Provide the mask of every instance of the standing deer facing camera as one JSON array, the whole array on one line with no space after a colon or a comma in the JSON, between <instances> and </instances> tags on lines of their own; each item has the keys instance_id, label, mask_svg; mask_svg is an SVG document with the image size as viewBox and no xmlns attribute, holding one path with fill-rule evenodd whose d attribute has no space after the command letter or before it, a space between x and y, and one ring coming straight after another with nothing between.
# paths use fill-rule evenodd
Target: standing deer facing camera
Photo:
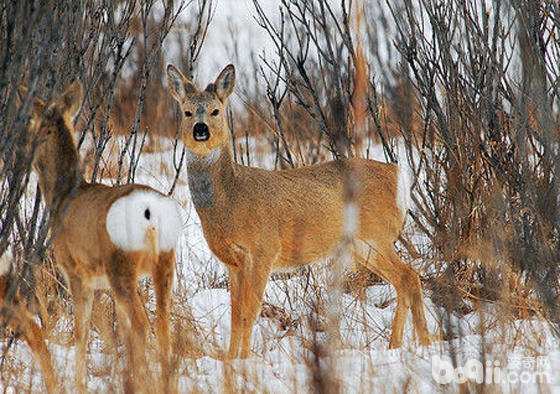
<instances>
[{"instance_id":1,"label":"standing deer facing camera","mask_svg":"<svg viewBox=\"0 0 560 394\"><path fill-rule=\"evenodd\" d=\"M139 276L152 275L156 297L156 333L159 342L164 384L168 379L169 327L168 322L170 298L174 277L175 260L174 251L182 226L180 209L174 201L147 186L137 185L111 186L85 182L79 167L79 159L73 136L73 120L82 100L82 86L76 81L49 107L39 100L35 100L30 129L33 138L39 138L39 143L33 163L39 178L39 185L47 207L53 216L54 252L58 266L63 272L71 290L75 323L74 332L76 343L76 386L81 391L86 391L86 354L88 329L94 290L104 288L111 290L115 300L117 316L126 341L131 366L125 388L132 390L138 389L144 375L146 343L149 323L136 287Z\"/></svg>"},{"instance_id":2,"label":"standing deer facing camera","mask_svg":"<svg viewBox=\"0 0 560 394\"><path fill-rule=\"evenodd\" d=\"M193 202L201 221L204 234L211 250L228 267L231 293L231 334L228 358L249 357L252 327L259 311L265 286L272 271L291 268L329 258L340 243L343 229L344 191L345 178L351 172L360 185L355 198L358 209L359 227L352 242L353 258L395 286L397 293L397 307L392 329L390 348L401 347L404 327L408 311L412 309L414 325L420 345L428 345L431 341L426 322L419 276L414 270L403 263L395 251L394 243L402 229L406 215L409 192L405 174L396 165L363 159L339 160L287 171L272 171L233 164L229 147L229 136L224 117L227 100L234 88L235 74L233 65L228 65L204 91L200 91L173 66L169 65L167 70L170 93L178 102L182 112L182 139L189 152L187 165L189 186Z\"/></svg>"}]
</instances>

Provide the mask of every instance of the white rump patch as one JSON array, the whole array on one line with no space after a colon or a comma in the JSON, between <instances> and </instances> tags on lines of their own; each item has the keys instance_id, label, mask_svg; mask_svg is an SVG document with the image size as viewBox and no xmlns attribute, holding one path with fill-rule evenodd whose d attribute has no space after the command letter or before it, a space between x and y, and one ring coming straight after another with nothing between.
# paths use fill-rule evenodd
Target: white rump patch
<instances>
[{"instance_id":1,"label":"white rump patch","mask_svg":"<svg viewBox=\"0 0 560 394\"><path fill-rule=\"evenodd\" d=\"M175 248L183 226L182 212L178 204L173 200L150 190L137 190L126 196L117 199L108 210L106 221L106 228L112 242L124 251L153 251L154 235L158 250L169 251Z\"/></svg>"},{"instance_id":2,"label":"white rump patch","mask_svg":"<svg viewBox=\"0 0 560 394\"><path fill-rule=\"evenodd\" d=\"M409 175L407 171L402 165L398 167L397 192L397 206L401 212L404 219L410 207L410 179Z\"/></svg>"}]
</instances>

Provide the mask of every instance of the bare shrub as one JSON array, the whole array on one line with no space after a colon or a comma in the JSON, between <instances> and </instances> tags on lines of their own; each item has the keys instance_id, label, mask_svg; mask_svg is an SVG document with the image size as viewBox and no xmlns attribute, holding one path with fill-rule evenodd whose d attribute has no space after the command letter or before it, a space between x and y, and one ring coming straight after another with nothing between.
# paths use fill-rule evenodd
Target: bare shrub
<instances>
[{"instance_id":1,"label":"bare shrub","mask_svg":"<svg viewBox=\"0 0 560 394\"><path fill-rule=\"evenodd\" d=\"M191 1L107 1L88 0L79 2L67 1L7 2L0 11L0 127L3 131L0 140L0 255L6 257L5 251L11 252L11 269L6 278L9 285L1 304L0 318L3 329L9 322L11 306L25 301L33 312L37 310L33 304L46 307L48 319L41 313L43 328L50 333L61 316L69 313L64 281L48 262L50 242L56 234L49 231L51 223L48 211L44 209L39 189L28 187L33 155L38 143L32 139L28 130L34 99L39 97L47 103L74 79L82 80L86 93L76 129L81 132L77 139L78 147L84 151L88 177L94 183L112 174L116 182L133 182L147 134L166 134L160 130L171 129L169 111L161 111L156 95L161 93L163 62L162 45L181 13ZM104 154L115 131L126 136L124 144L118 147L118 166L112 171L104 161ZM194 52L193 63L197 58L204 37L197 33L189 49ZM101 326L112 317L105 306L97 305ZM208 11L210 1L199 1L198 5ZM101 332L108 332L105 327L94 327ZM156 87L150 96L150 82ZM207 29L208 19L200 22ZM61 332L56 332L56 341L61 338ZM132 109L122 113L121 107ZM192 35L189 30L183 37ZM159 123L153 127L152 120Z\"/></svg>"},{"instance_id":2,"label":"bare shrub","mask_svg":"<svg viewBox=\"0 0 560 394\"><path fill-rule=\"evenodd\" d=\"M272 39L277 53L262 59L267 96L280 141L284 141L281 130L297 129L293 106L306 110L313 125L317 150L328 149L334 158L368 154L360 147L360 138L382 142L387 159L409 165L414 175L413 190L412 230L426 241L416 246L432 292L432 301L441 306L444 338L461 336L448 324L452 314L462 316L488 301L504 309L504 323L534 313L557 326L559 237L558 188L558 142L560 126L558 84L559 22L560 9L556 1L407 1L403 3L375 0L365 2L364 7L351 8L346 0L335 4L323 0L281 1L279 19L273 20L254 0L258 21ZM364 37L364 50L369 58L366 127L362 133L350 110L360 67L357 42ZM299 152L297 136L276 148L288 162L288 152ZM357 8L363 15L365 28L355 29L351 22ZM407 156L398 155L395 136L402 140Z\"/></svg>"}]
</instances>

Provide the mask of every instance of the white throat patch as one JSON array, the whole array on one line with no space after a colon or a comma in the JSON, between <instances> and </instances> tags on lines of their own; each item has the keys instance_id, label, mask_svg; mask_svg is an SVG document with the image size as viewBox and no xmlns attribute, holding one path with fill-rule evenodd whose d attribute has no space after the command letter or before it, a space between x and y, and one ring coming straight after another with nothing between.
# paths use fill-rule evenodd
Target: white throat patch
<instances>
[{"instance_id":1,"label":"white throat patch","mask_svg":"<svg viewBox=\"0 0 560 394\"><path fill-rule=\"evenodd\" d=\"M190 149L186 148L186 152L185 156L187 165L194 163L211 164L217 161L220 155L222 148L217 148L205 155L198 155L191 151Z\"/></svg>"},{"instance_id":2,"label":"white throat patch","mask_svg":"<svg viewBox=\"0 0 560 394\"><path fill-rule=\"evenodd\" d=\"M112 242L124 251L153 251L155 241L158 250L169 251L175 248L183 226L183 218L182 211L175 201L152 190L138 190L116 200L111 206L107 214L106 223L106 228Z\"/></svg>"}]
</instances>

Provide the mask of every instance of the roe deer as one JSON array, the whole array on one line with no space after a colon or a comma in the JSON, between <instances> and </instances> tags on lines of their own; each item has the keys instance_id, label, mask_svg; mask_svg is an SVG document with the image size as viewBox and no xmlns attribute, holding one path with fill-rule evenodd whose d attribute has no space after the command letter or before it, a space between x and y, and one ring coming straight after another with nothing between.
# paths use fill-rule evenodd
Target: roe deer
<instances>
[{"instance_id":1,"label":"roe deer","mask_svg":"<svg viewBox=\"0 0 560 394\"><path fill-rule=\"evenodd\" d=\"M419 274L401 261L395 250L394 243L402 229L407 211L408 189L405 175L398 166L365 159L340 160L291 170L273 171L237 165L232 160L229 147L229 135L224 117L227 100L234 88L235 74L233 65L228 65L204 91L200 91L172 65L167 65L168 89L179 105L183 114L181 130L182 139L188 150L188 182L195 208L201 220L204 235L212 252L228 267L231 296L231 334L228 358L249 357L252 327L260 308L265 286L272 271L285 269L322 260L333 254L342 237L345 177L351 171L359 184L355 202L358 208L359 228L352 242L354 259L394 285L397 292L397 307L392 329L390 348L401 347L404 326L408 310L412 308L414 325L420 344L427 345L432 341L426 323Z\"/></svg>"},{"instance_id":2,"label":"roe deer","mask_svg":"<svg viewBox=\"0 0 560 394\"><path fill-rule=\"evenodd\" d=\"M169 306L174 277L175 257L174 249L182 228L182 215L178 204L150 187L132 184L112 187L84 181L79 166L79 156L74 142L72 121L82 101L82 88L80 82L75 82L49 107L36 98L30 128L33 137L41 139L32 163L39 176L39 187L53 218L54 252L57 264L64 274L72 295L75 324L74 331L77 349L76 356L76 386L83 392L86 387L86 354L88 330L94 291L97 287L111 289L115 301L118 319L125 338L131 367L125 384L127 389L142 380L148 330L149 324L136 286L140 275L151 275L154 283L157 309L155 322L164 384L168 384L169 330Z\"/></svg>"},{"instance_id":3,"label":"roe deer","mask_svg":"<svg viewBox=\"0 0 560 394\"><path fill-rule=\"evenodd\" d=\"M7 299L8 293L13 283L17 279L14 275L11 268L11 258L10 254L6 252L0 259L0 329L7 327L11 329L16 336L21 336L30 348L39 365L45 384L48 393L54 393L56 389L57 385L50 353L46 345L44 331L34 320L34 310L28 307L27 302L21 294L16 293L11 301Z\"/></svg>"}]
</instances>

